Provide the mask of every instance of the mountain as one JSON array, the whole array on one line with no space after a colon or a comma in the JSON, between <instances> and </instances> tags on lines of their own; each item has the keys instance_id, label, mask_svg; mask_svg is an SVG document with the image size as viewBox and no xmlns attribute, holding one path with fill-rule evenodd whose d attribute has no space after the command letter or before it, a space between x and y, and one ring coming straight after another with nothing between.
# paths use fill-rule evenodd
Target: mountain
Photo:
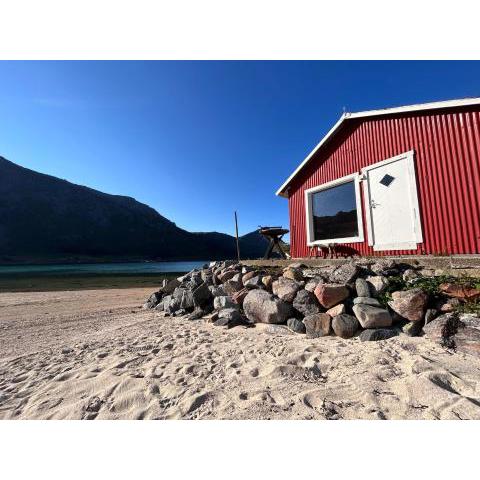
<instances>
[{"instance_id":1,"label":"mountain","mask_svg":"<svg viewBox=\"0 0 480 480\"><path fill-rule=\"evenodd\" d=\"M193 233L182 229L150 207L130 197L107 194L96 190L24 168L0 156L0 263L27 262L46 262L125 260L171 260L194 259L202 260L236 258L235 237L217 232ZM240 247L242 258L256 258L263 255L268 242L255 231L240 238Z\"/></svg>"}]
</instances>

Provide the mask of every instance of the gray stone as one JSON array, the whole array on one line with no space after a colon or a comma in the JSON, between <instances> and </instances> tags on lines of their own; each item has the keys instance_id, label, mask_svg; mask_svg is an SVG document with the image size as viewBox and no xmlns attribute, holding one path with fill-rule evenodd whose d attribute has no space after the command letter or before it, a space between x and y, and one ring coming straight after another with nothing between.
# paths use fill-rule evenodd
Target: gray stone
<instances>
[{"instance_id":1,"label":"gray stone","mask_svg":"<svg viewBox=\"0 0 480 480\"><path fill-rule=\"evenodd\" d=\"M368 329L363 331L359 336L360 341L374 341L385 340L393 337L398 335L398 330L394 329L386 329L383 328L379 329Z\"/></svg>"},{"instance_id":2,"label":"gray stone","mask_svg":"<svg viewBox=\"0 0 480 480\"><path fill-rule=\"evenodd\" d=\"M226 308L233 308L238 309L239 305L233 302L232 298L228 296L219 296L214 298L214 304L213 302L214 309L219 310Z\"/></svg>"},{"instance_id":3,"label":"gray stone","mask_svg":"<svg viewBox=\"0 0 480 480\"><path fill-rule=\"evenodd\" d=\"M368 305L359 304L353 306L353 312L363 328L373 328L388 327L392 325L392 318L390 314L387 310L372 306Z\"/></svg>"},{"instance_id":4,"label":"gray stone","mask_svg":"<svg viewBox=\"0 0 480 480\"><path fill-rule=\"evenodd\" d=\"M384 292L387 287L389 283L388 279L385 277L380 275L378 276L370 276L366 278L366 280L370 287L371 294L376 297L377 296Z\"/></svg>"},{"instance_id":5,"label":"gray stone","mask_svg":"<svg viewBox=\"0 0 480 480\"><path fill-rule=\"evenodd\" d=\"M353 303L355 304L353 305L361 304L375 306L380 306L380 304L378 300L374 298L370 297L359 297L361 296L354 298Z\"/></svg>"},{"instance_id":6,"label":"gray stone","mask_svg":"<svg viewBox=\"0 0 480 480\"><path fill-rule=\"evenodd\" d=\"M286 326L283 325L269 324L265 330L265 333L269 334L278 335L294 335L294 332L291 330Z\"/></svg>"},{"instance_id":7,"label":"gray stone","mask_svg":"<svg viewBox=\"0 0 480 480\"><path fill-rule=\"evenodd\" d=\"M346 314L341 314L334 317L332 321L332 326L334 333L338 336L342 338L350 338L354 336L357 331L359 327L359 322L354 316Z\"/></svg>"},{"instance_id":8,"label":"gray stone","mask_svg":"<svg viewBox=\"0 0 480 480\"><path fill-rule=\"evenodd\" d=\"M304 288L308 291L313 292L317 286L318 285L321 283L325 283L324 282L323 278L317 276L307 282Z\"/></svg>"},{"instance_id":9,"label":"gray stone","mask_svg":"<svg viewBox=\"0 0 480 480\"><path fill-rule=\"evenodd\" d=\"M332 317L332 318L338 315L344 314L346 311L346 309L345 304L339 304L329 309L324 313L326 313Z\"/></svg>"},{"instance_id":10,"label":"gray stone","mask_svg":"<svg viewBox=\"0 0 480 480\"><path fill-rule=\"evenodd\" d=\"M438 315L438 311L435 309L427 309L425 313L424 319L424 323L425 325L429 323Z\"/></svg>"},{"instance_id":11,"label":"gray stone","mask_svg":"<svg viewBox=\"0 0 480 480\"><path fill-rule=\"evenodd\" d=\"M391 259L381 259L373 264L370 268L375 274L380 275L387 276L392 275L396 275L399 273L397 264L395 260Z\"/></svg>"},{"instance_id":12,"label":"gray stone","mask_svg":"<svg viewBox=\"0 0 480 480\"><path fill-rule=\"evenodd\" d=\"M355 286L356 292L358 297L370 297L370 288L368 283L365 279L361 278L357 278L355 282Z\"/></svg>"},{"instance_id":13,"label":"gray stone","mask_svg":"<svg viewBox=\"0 0 480 480\"><path fill-rule=\"evenodd\" d=\"M392 299L389 303L390 308L404 319L411 321L419 321L423 319L425 310L428 300L428 295L419 288L411 289L410 290L393 292Z\"/></svg>"},{"instance_id":14,"label":"gray stone","mask_svg":"<svg viewBox=\"0 0 480 480\"><path fill-rule=\"evenodd\" d=\"M328 314L324 313L320 313L307 316L302 320L306 328L306 332L307 338L314 338L326 336L330 334L332 330L331 324L332 320Z\"/></svg>"},{"instance_id":15,"label":"gray stone","mask_svg":"<svg viewBox=\"0 0 480 480\"><path fill-rule=\"evenodd\" d=\"M214 297L221 296L226 296L226 292L224 290L222 286L209 286L208 288Z\"/></svg>"},{"instance_id":16,"label":"gray stone","mask_svg":"<svg viewBox=\"0 0 480 480\"><path fill-rule=\"evenodd\" d=\"M177 287L174 291L172 296L175 301L178 302L179 308L184 309L193 309L194 306L193 293L190 289L186 289L182 287Z\"/></svg>"},{"instance_id":17,"label":"gray stone","mask_svg":"<svg viewBox=\"0 0 480 480\"><path fill-rule=\"evenodd\" d=\"M403 280L407 282L410 282L420 277L419 273L416 270L412 269L406 269L402 275Z\"/></svg>"},{"instance_id":18,"label":"gray stone","mask_svg":"<svg viewBox=\"0 0 480 480\"><path fill-rule=\"evenodd\" d=\"M283 277L296 281L302 281L304 278L302 270L296 268L292 268L288 267L285 271L284 270Z\"/></svg>"},{"instance_id":19,"label":"gray stone","mask_svg":"<svg viewBox=\"0 0 480 480\"><path fill-rule=\"evenodd\" d=\"M441 343L446 339L456 333L458 326L458 316L452 313L447 313L436 318L432 320L426 325L423 328L424 333L426 338Z\"/></svg>"},{"instance_id":20,"label":"gray stone","mask_svg":"<svg viewBox=\"0 0 480 480\"><path fill-rule=\"evenodd\" d=\"M195 307L203 307L210 303L212 299L212 295L206 283L202 283L192 291L193 298L193 302Z\"/></svg>"},{"instance_id":21,"label":"gray stone","mask_svg":"<svg viewBox=\"0 0 480 480\"><path fill-rule=\"evenodd\" d=\"M162 287L162 289L163 293L168 294L172 294L175 289L180 285L180 281L179 280L175 278L168 281L165 286Z\"/></svg>"},{"instance_id":22,"label":"gray stone","mask_svg":"<svg viewBox=\"0 0 480 480\"><path fill-rule=\"evenodd\" d=\"M291 318L287 320L287 326L293 331L297 333L303 334L307 331L306 330L305 324L301 321L295 318Z\"/></svg>"},{"instance_id":23,"label":"gray stone","mask_svg":"<svg viewBox=\"0 0 480 480\"><path fill-rule=\"evenodd\" d=\"M213 325L218 326L226 326L229 328L236 326L241 325L246 323L246 321L237 308L227 308L219 311L218 314L218 318Z\"/></svg>"},{"instance_id":24,"label":"gray stone","mask_svg":"<svg viewBox=\"0 0 480 480\"><path fill-rule=\"evenodd\" d=\"M280 277L279 279L273 282L272 286L272 290L273 294L277 296L281 299L287 302L293 302L294 299L301 286L298 282L284 277Z\"/></svg>"},{"instance_id":25,"label":"gray stone","mask_svg":"<svg viewBox=\"0 0 480 480\"><path fill-rule=\"evenodd\" d=\"M331 273L329 278L331 282L335 283L344 284L348 284L354 282L360 272L360 268L353 262L349 262L340 266Z\"/></svg>"},{"instance_id":26,"label":"gray stone","mask_svg":"<svg viewBox=\"0 0 480 480\"><path fill-rule=\"evenodd\" d=\"M254 289L263 288L264 286L262 282L262 277L260 274L249 279L243 283L244 286L249 289Z\"/></svg>"},{"instance_id":27,"label":"gray stone","mask_svg":"<svg viewBox=\"0 0 480 480\"><path fill-rule=\"evenodd\" d=\"M293 317L293 307L288 303L261 289L250 290L245 298L243 304L243 309L247 318L254 323L286 323L287 319Z\"/></svg>"},{"instance_id":28,"label":"gray stone","mask_svg":"<svg viewBox=\"0 0 480 480\"><path fill-rule=\"evenodd\" d=\"M321 312L320 311L320 306L314 294L306 290L302 289L297 292L297 293L293 301L293 307L305 316Z\"/></svg>"},{"instance_id":29,"label":"gray stone","mask_svg":"<svg viewBox=\"0 0 480 480\"><path fill-rule=\"evenodd\" d=\"M233 278L237 273L235 270L227 270L217 275L218 279L223 283Z\"/></svg>"}]
</instances>

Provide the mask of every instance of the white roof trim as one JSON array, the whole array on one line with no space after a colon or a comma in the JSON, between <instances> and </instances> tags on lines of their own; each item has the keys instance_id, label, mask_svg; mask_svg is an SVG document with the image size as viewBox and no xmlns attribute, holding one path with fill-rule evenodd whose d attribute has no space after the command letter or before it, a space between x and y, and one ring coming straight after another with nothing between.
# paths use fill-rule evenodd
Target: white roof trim
<instances>
[{"instance_id":1,"label":"white roof trim","mask_svg":"<svg viewBox=\"0 0 480 480\"><path fill-rule=\"evenodd\" d=\"M276 192L276 196L286 196L284 191L291 181L306 164L321 146L326 143L329 138L337 131L344 121L350 119L368 117L372 116L387 115L419 111L476 105L480 105L480 97L474 98L470 98L417 104L376 110L372 110L352 113L344 113L335 124L301 163Z\"/></svg>"}]
</instances>

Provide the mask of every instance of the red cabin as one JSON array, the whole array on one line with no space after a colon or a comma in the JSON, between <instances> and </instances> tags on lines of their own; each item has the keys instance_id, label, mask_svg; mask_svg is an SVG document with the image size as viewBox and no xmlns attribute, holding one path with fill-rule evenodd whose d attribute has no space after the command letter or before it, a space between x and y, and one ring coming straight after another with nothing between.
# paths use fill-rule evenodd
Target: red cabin
<instances>
[{"instance_id":1,"label":"red cabin","mask_svg":"<svg viewBox=\"0 0 480 480\"><path fill-rule=\"evenodd\" d=\"M306 257L321 250L332 249L340 253L364 255L389 255L426 254L443 255L480 253L480 97L431 103L355 113L345 113L327 134L277 191L277 195L288 198L290 219L291 255L296 258Z\"/></svg>"}]
</instances>

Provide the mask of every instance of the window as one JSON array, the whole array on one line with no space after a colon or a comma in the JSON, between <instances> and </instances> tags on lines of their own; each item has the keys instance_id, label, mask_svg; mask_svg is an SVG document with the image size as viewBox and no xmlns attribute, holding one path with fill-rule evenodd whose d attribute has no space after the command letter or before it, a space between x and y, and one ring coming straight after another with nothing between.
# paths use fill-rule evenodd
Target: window
<instances>
[{"instance_id":1,"label":"window","mask_svg":"<svg viewBox=\"0 0 480 480\"><path fill-rule=\"evenodd\" d=\"M359 175L355 174L319 186L306 191L307 237L309 245L333 243L363 242L363 234L361 208L359 189Z\"/></svg>"}]
</instances>

